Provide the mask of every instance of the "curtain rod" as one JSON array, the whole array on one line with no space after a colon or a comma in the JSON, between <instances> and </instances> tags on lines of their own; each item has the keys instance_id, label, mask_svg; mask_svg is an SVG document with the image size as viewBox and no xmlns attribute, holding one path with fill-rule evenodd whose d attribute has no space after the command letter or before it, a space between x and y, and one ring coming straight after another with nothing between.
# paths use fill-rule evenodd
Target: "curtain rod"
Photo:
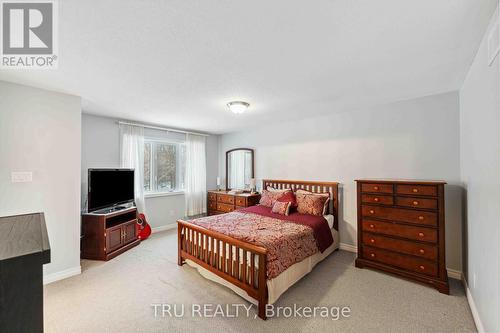
<instances>
[{"instance_id":1,"label":"curtain rod","mask_svg":"<svg viewBox=\"0 0 500 333\"><path fill-rule=\"evenodd\" d=\"M155 126L147 125L136 123L126 122L122 121L118 121L118 124L128 125L133 126L147 128L152 129L161 130L169 132L174 132L186 134L193 134L207 137L211 135L201 133L186 131L169 128Z\"/></svg>"}]
</instances>

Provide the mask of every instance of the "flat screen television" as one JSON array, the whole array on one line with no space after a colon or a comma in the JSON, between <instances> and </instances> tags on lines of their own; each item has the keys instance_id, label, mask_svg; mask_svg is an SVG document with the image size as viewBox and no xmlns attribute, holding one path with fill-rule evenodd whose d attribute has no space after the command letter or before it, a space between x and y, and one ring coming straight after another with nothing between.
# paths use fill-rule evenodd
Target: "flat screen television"
<instances>
[{"instance_id":1,"label":"flat screen television","mask_svg":"<svg viewBox=\"0 0 500 333\"><path fill-rule=\"evenodd\" d=\"M101 209L108 208L119 205L130 203L134 201L134 169L88 169L88 211L90 212Z\"/></svg>"}]
</instances>

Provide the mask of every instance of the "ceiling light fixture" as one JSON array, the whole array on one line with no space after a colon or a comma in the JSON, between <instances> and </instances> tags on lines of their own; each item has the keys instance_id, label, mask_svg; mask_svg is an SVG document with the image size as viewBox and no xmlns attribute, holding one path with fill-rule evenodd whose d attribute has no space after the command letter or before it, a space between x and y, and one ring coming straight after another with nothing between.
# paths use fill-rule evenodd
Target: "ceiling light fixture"
<instances>
[{"instance_id":1,"label":"ceiling light fixture","mask_svg":"<svg viewBox=\"0 0 500 333\"><path fill-rule=\"evenodd\" d=\"M227 104L228 108L234 113L236 114L240 114L245 112L249 106L250 104L246 102L240 101L233 101L228 103Z\"/></svg>"}]
</instances>

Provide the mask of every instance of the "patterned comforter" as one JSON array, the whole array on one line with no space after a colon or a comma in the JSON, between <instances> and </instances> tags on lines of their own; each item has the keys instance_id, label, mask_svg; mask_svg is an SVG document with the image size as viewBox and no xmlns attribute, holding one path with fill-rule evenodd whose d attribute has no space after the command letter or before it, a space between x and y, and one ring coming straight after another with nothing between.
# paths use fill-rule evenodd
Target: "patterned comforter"
<instances>
[{"instance_id":1,"label":"patterned comforter","mask_svg":"<svg viewBox=\"0 0 500 333\"><path fill-rule=\"evenodd\" d=\"M261 215L255 208L252 212L243 210L191 220L189 222L243 241L262 246L268 250L267 257L267 279L273 279L289 267L320 251L313 227L295 222L290 217L284 220L283 215L273 217L263 211L268 208L263 206ZM333 241L327 222L323 217L317 217L313 220L320 224L321 230L325 230L323 225L326 225L326 231L330 236L329 246Z\"/></svg>"}]
</instances>

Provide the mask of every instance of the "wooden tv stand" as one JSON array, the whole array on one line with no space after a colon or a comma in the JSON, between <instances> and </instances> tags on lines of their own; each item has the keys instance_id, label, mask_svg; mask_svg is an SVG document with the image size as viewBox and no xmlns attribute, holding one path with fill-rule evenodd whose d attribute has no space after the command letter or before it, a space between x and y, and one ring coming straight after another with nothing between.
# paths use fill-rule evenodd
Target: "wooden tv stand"
<instances>
[{"instance_id":1,"label":"wooden tv stand","mask_svg":"<svg viewBox=\"0 0 500 333\"><path fill-rule=\"evenodd\" d=\"M137 221L137 209L134 207L102 214L92 213L87 213L82 215L82 233L83 237L81 243L81 259L103 260L107 261L130 249L131 248L138 245L140 241L137 237L136 227Z\"/></svg>"}]
</instances>

